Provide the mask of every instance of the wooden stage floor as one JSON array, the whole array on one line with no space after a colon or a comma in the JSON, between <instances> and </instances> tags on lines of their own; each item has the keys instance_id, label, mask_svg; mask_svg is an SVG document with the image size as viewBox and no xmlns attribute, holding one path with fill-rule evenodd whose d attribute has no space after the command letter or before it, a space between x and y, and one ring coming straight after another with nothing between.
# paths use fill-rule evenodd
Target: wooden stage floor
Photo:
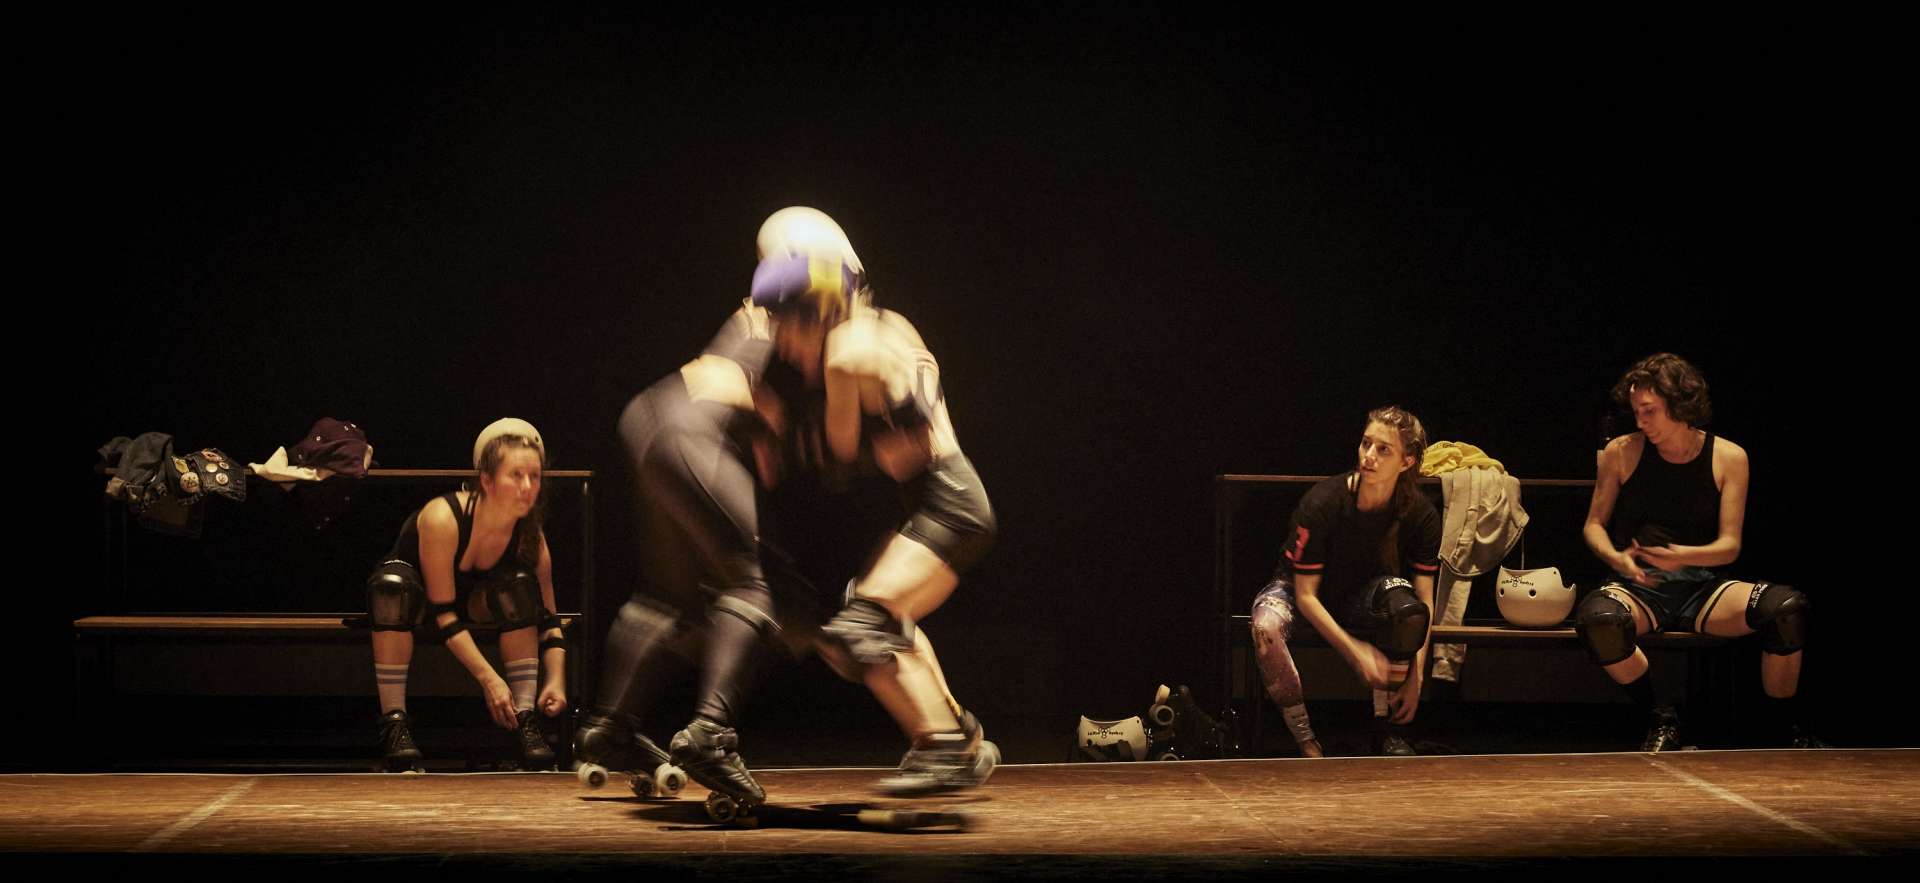
<instances>
[{"instance_id":1,"label":"wooden stage floor","mask_svg":"<svg viewBox=\"0 0 1920 883\"><path fill-rule=\"evenodd\" d=\"M739 879L804 876L904 879L1035 877L1251 877L1292 869L1369 872L1513 869L1581 861L1751 860L1869 858L1920 857L1920 750L1825 750L1327 759L1003 766L988 787L957 799L914 801L912 807L962 807L975 821L970 830L891 831L868 827L851 814L881 771L869 769L766 770L758 774L778 807L752 829L714 825L703 814L698 785L675 800L640 801L617 780L598 793L583 791L569 774L321 775L0 775L0 865L31 861L132 868L183 862L364 871L651 871Z\"/></svg>"}]
</instances>

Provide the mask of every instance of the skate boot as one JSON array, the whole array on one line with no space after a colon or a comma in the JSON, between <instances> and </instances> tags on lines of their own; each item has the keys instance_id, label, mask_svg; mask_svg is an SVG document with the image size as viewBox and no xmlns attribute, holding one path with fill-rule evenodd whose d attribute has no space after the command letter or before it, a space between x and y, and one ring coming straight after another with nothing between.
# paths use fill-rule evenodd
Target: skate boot
<instances>
[{"instance_id":1,"label":"skate boot","mask_svg":"<svg viewBox=\"0 0 1920 883\"><path fill-rule=\"evenodd\" d=\"M754 816L754 811L766 801L765 791L753 778L738 752L738 737L735 730L701 718L697 718L671 738L669 749L671 758L691 779L712 790L706 802L707 812L714 821L725 822Z\"/></svg>"},{"instance_id":2,"label":"skate boot","mask_svg":"<svg viewBox=\"0 0 1920 883\"><path fill-rule=\"evenodd\" d=\"M517 711L517 725L515 737L521 754L523 770L545 770L551 768L554 762L554 753L547 741L538 716L531 708Z\"/></svg>"},{"instance_id":3,"label":"skate boot","mask_svg":"<svg viewBox=\"0 0 1920 883\"><path fill-rule=\"evenodd\" d=\"M1679 718L1675 710L1668 706L1660 706L1655 709L1649 719L1649 726L1640 750L1646 753L1656 753L1680 748Z\"/></svg>"},{"instance_id":4,"label":"skate boot","mask_svg":"<svg viewBox=\"0 0 1920 883\"><path fill-rule=\"evenodd\" d=\"M1237 740L1230 733L1230 728L1221 724L1199 706L1186 685L1171 687L1160 684L1148 712L1149 719L1159 727L1171 733L1173 746L1171 751L1154 755L1156 759L1188 759L1229 756L1238 754Z\"/></svg>"},{"instance_id":5,"label":"skate boot","mask_svg":"<svg viewBox=\"0 0 1920 883\"><path fill-rule=\"evenodd\" d=\"M687 775L673 763L668 754L630 725L620 724L608 716L595 714L585 717L575 735L576 776L584 787L597 790L606 784L613 772L628 773L633 794L643 798L677 796L687 781Z\"/></svg>"},{"instance_id":6,"label":"skate boot","mask_svg":"<svg viewBox=\"0 0 1920 883\"><path fill-rule=\"evenodd\" d=\"M1374 718L1374 729L1372 737L1371 754L1377 756L1409 757L1416 756L1416 752L1405 737L1405 728L1390 723L1387 718Z\"/></svg>"},{"instance_id":7,"label":"skate boot","mask_svg":"<svg viewBox=\"0 0 1920 883\"><path fill-rule=\"evenodd\" d=\"M990 778L1000 759L997 745L983 738L985 732L973 715L962 711L960 732L931 735L927 746L911 748L903 758L897 773L876 783L875 788L881 793L896 797L913 797L961 790L982 785Z\"/></svg>"},{"instance_id":8,"label":"skate boot","mask_svg":"<svg viewBox=\"0 0 1920 883\"><path fill-rule=\"evenodd\" d=\"M380 719L379 742L382 749L387 770L395 772L411 771L418 768L422 755L415 745L411 735L408 716L405 711L396 709L383 714Z\"/></svg>"}]
</instances>

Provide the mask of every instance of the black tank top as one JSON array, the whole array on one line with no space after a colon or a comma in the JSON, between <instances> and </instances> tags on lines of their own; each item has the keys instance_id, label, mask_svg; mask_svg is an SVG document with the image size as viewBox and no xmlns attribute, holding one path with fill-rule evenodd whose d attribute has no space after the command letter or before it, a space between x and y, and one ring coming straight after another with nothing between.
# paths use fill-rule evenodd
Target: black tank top
<instances>
[{"instance_id":1,"label":"black tank top","mask_svg":"<svg viewBox=\"0 0 1920 883\"><path fill-rule=\"evenodd\" d=\"M455 516L458 530L458 542L453 556L455 589L462 595L470 591L479 576L505 566L516 565L532 567L518 559L521 542L521 531L524 520L516 521L509 541L499 560L490 567L463 572L458 569L470 542L477 495L470 494L467 505L462 506L456 493L450 492L438 498L445 501ZM406 561L417 570L421 569L417 521L422 508L404 519L399 535L386 560Z\"/></svg>"},{"instance_id":2,"label":"black tank top","mask_svg":"<svg viewBox=\"0 0 1920 883\"><path fill-rule=\"evenodd\" d=\"M1642 454L1632 474L1621 486L1608 533L1615 548L1624 548L1631 539L1639 538L1643 546L1674 544L1693 546L1710 544L1718 537L1720 493L1714 482L1712 466L1715 436L1708 431L1699 453L1687 463L1668 463L1651 444L1643 444Z\"/></svg>"}]
</instances>

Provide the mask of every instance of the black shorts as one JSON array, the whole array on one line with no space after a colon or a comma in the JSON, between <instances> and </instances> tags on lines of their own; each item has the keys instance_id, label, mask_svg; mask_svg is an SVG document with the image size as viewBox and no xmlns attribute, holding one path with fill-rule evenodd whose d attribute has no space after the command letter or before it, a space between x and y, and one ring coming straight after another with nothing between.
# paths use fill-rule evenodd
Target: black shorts
<instances>
[{"instance_id":1,"label":"black shorts","mask_svg":"<svg viewBox=\"0 0 1920 883\"><path fill-rule=\"evenodd\" d=\"M968 459L957 453L937 459L920 475L907 484L905 489L911 514L898 532L928 547L957 572L964 572L980 560L991 546L998 526L982 482Z\"/></svg>"},{"instance_id":2,"label":"black shorts","mask_svg":"<svg viewBox=\"0 0 1920 883\"><path fill-rule=\"evenodd\" d=\"M1741 581L1721 578L1704 569L1692 568L1681 573L1687 578L1668 581L1650 588L1619 576L1602 584L1600 590L1611 589L1627 593L1641 603L1648 611L1651 622L1651 633L1670 631L1703 632L1707 616L1729 587Z\"/></svg>"}]
</instances>

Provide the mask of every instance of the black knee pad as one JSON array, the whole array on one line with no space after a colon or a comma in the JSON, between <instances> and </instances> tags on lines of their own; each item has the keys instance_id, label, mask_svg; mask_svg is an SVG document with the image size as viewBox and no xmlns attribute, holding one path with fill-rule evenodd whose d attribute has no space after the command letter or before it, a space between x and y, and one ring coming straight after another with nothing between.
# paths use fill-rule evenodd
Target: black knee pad
<instances>
[{"instance_id":1,"label":"black knee pad","mask_svg":"<svg viewBox=\"0 0 1920 883\"><path fill-rule=\"evenodd\" d=\"M830 642L854 663L861 666L882 665L893 661L892 656L894 652L911 650L914 645L912 624L896 617L881 604L866 598L854 598L821 629L823 639Z\"/></svg>"},{"instance_id":2,"label":"black knee pad","mask_svg":"<svg viewBox=\"0 0 1920 883\"><path fill-rule=\"evenodd\" d=\"M543 611L538 580L533 571L520 567L508 567L494 570L483 576L476 586L485 599L485 604L502 632L535 626L541 621Z\"/></svg>"},{"instance_id":3,"label":"black knee pad","mask_svg":"<svg viewBox=\"0 0 1920 883\"><path fill-rule=\"evenodd\" d=\"M423 621L425 610L425 592L417 571L403 560L384 563L367 580L368 604L373 631L411 631Z\"/></svg>"},{"instance_id":4,"label":"black knee pad","mask_svg":"<svg viewBox=\"0 0 1920 883\"><path fill-rule=\"evenodd\" d=\"M1614 664L1632 656L1636 648L1637 629L1631 609L1604 590L1596 590L1581 601L1576 612L1576 631L1592 660L1603 666Z\"/></svg>"},{"instance_id":5,"label":"black knee pad","mask_svg":"<svg viewBox=\"0 0 1920 883\"><path fill-rule=\"evenodd\" d=\"M1804 594L1790 586L1782 584L1756 583L1749 598L1744 617L1748 626L1761 634L1765 652L1775 655L1788 655L1802 649L1805 644L1810 601Z\"/></svg>"},{"instance_id":6,"label":"black knee pad","mask_svg":"<svg viewBox=\"0 0 1920 883\"><path fill-rule=\"evenodd\" d=\"M1419 599L1410 582L1401 577L1380 577L1370 585L1370 607L1375 618L1382 621L1374 641L1390 661L1403 662L1413 659L1426 641L1431 613L1429 607Z\"/></svg>"}]
</instances>

